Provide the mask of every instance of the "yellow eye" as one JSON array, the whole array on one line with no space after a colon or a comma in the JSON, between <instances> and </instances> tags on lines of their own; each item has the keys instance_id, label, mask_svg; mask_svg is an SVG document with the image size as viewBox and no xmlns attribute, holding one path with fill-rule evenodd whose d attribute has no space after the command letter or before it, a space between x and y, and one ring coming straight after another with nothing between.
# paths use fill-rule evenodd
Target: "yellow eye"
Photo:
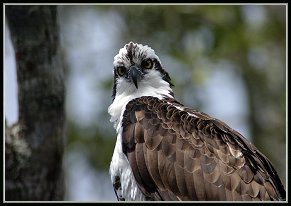
<instances>
[{"instance_id":1,"label":"yellow eye","mask_svg":"<svg viewBox=\"0 0 291 206\"><path fill-rule=\"evenodd\" d=\"M147 69L152 69L153 65L153 63L151 59L147 59L143 61L142 60L141 66L142 68Z\"/></svg>"},{"instance_id":2,"label":"yellow eye","mask_svg":"<svg viewBox=\"0 0 291 206\"><path fill-rule=\"evenodd\" d=\"M124 76L126 73L126 68L124 66L121 66L117 67L117 74L120 76Z\"/></svg>"}]
</instances>

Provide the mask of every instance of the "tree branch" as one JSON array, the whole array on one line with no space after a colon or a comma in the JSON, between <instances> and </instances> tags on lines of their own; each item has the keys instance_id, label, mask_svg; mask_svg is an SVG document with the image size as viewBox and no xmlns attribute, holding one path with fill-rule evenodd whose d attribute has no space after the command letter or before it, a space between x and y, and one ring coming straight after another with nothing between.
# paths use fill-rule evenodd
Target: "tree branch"
<instances>
[{"instance_id":1,"label":"tree branch","mask_svg":"<svg viewBox=\"0 0 291 206\"><path fill-rule=\"evenodd\" d=\"M15 53L17 69L19 116L19 122L11 128L6 128L5 143L6 148L5 153L5 190L6 200L62 200L64 193L62 162L65 136L64 129L65 120L64 107L64 72L60 56L59 43L59 29L57 19L57 10L56 6L26 6L10 5L5 7L8 22Z\"/></svg>"}]
</instances>

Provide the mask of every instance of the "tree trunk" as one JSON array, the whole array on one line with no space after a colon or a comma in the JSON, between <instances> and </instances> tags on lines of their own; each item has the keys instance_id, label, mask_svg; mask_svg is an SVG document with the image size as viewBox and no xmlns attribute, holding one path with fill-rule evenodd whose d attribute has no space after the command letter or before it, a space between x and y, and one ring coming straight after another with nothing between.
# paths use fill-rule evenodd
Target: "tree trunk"
<instances>
[{"instance_id":1,"label":"tree trunk","mask_svg":"<svg viewBox=\"0 0 291 206\"><path fill-rule=\"evenodd\" d=\"M33 6L7 5L5 9L8 23L15 52L17 71L19 116L18 122L10 128L6 127L5 140L5 201L19 201L23 200L36 201L63 200L64 194L64 184L62 164L65 137L64 88L64 71L60 57L59 40L59 27L57 19L57 10L56 6Z\"/></svg>"}]
</instances>

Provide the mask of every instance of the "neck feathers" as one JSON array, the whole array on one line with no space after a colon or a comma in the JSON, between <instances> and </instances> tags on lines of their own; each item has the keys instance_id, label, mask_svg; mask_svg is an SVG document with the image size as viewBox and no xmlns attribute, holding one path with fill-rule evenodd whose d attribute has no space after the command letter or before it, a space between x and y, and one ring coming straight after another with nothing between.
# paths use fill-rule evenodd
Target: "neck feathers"
<instances>
[{"instance_id":1,"label":"neck feathers","mask_svg":"<svg viewBox=\"0 0 291 206\"><path fill-rule=\"evenodd\" d=\"M165 81L159 81L159 83L155 82L149 82L150 78L148 81L140 82L138 89L136 89L134 85L129 85L128 87L124 88L119 88L118 92L117 92L113 102L112 103L108 108L108 112L111 116L110 122L115 122L114 126L118 131L118 127L120 120L120 119L128 102L136 98L138 98L144 96L151 96L156 97L160 99L162 99L165 97L173 98L174 97L173 92L171 88L169 83Z\"/></svg>"}]
</instances>

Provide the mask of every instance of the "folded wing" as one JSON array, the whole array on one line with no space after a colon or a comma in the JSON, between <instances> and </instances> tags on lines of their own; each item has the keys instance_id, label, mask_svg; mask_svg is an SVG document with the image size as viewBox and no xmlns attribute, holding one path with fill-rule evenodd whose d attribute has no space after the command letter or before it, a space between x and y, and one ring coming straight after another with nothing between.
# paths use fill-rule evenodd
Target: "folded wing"
<instances>
[{"instance_id":1,"label":"folded wing","mask_svg":"<svg viewBox=\"0 0 291 206\"><path fill-rule=\"evenodd\" d=\"M285 200L285 190L275 170L269 160L254 146L240 134L232 129L224 123L203 113L185 107L173 99L167 99L160 100L154 97L140 97L129 102L124 113L122 127L123 125L122 144L123 151L127 157L138 185L142 192L151 200L236 200Z\"/></svg>"}]
</instances>

